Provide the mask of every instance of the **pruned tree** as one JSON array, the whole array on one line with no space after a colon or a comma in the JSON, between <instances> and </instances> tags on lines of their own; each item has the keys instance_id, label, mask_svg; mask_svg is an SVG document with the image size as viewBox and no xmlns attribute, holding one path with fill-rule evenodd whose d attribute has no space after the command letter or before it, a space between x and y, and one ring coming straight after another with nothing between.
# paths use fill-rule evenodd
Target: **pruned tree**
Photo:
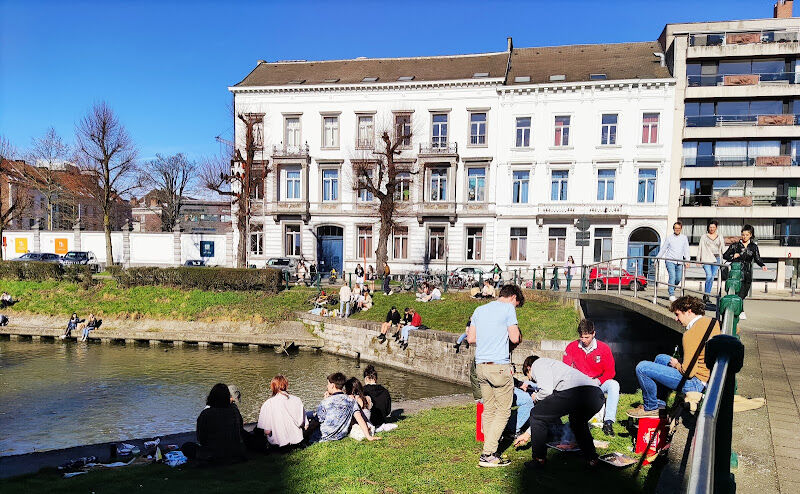
<instances>
[{"instance_id":1,"label":"pruned tree","mask_svg":"<svg viewBox=\"0 0 800 494\"><path fill-rule=\"evenodd\" d=\"M398 158L402 151L404 145L410 143L412 135L411 130L405 131L401 125L394 133L387 130L380 131L380 136L375 149L370 156L362 159L351 159L354 177L352 184L353 190L357 193L365 191L372 195L377 202L377 212L380 219L380 227L377 245L375 252L376 258L376 271L381 274L388 259L388 244L393 228L399 200L397 194L400 189L400 173L416 174L406 162L398 162Z\"/></svg>"},{"instance_id":2,"label":"pruned tree","mask_svg":"<svg viewBox=\"0 0 800 494\"><path fill-rule=\"evenodd\" d=\"M128 194L138 187L137 174L137 151L130 136L113 111L104 101L94 105L87 115L83 117L76 127L76 157L79 173L90 178L90 180L76 180L76 184L100 207L103 213L103 225L106 243L106 265L113 265L113 255L111 239L112 214L121 196Z\"/></svg>"},{"instance_id":3,"label":"pruned tree","mask_svg":"<svg viewBox=\"0 0 800 494\"><path fill-rule=\"evenodd\" d=\"M230 150L230 154L226 153L214 158L206 159L201 171L201 182L204 187L219 194L230 198L232 210L236 210L236 228L238 242L236 262L238 267L246 267L248 222L251 214L251 201L254 190L262 184L269 170L263 162L256 160L256 153L262 148L262 144L256 140L255 128L258 123L263 121L264 114L259 113L240 113L235 116L244 124L244 146L240 147L234 144Z\"/></svg>"},{"instance_id":4,"label":"pruned tree","mask_svg":"<svg viewBox=\"0 0 800 494\"><path fill-rule=\"evenodd\" d=\"M26 180L30 189L38 192L41 196L45 222L44 229L51 230L56 228L54 214L56 210L64 210L63 206L71 204L67 196L62 177L64 173L63 165L69 156L70 152L69 146L63 141L54 128L50 127L46 131L43 136L33 139L32 146L26 154L26 160L31 166L27 171Z\"/></svg>"},{"instance_id":5,"label":"pruned tree","mask_svg":"<svg viewBox=\"0 0 800 494\"><path fill-rule=\"evenodd\" d=\"M16 160L17 151L10 141L4 136L0 135L0 239L2 239L4 230L10 226L13 220L21 215L31 205L30 195L24 186L25 176L23 171L24 163ZM3 260L3 249L0 248L0 260Z\"/></svg>"},{"instance_id":6,"label":"pruned tree","mask_svg":"<svg viewBox=\"0 0 800 494\"><path fill-rule=\"evenodd\" d=\"M182 152L171 156L156 155L156 159L148 162L144 167L141 178L141 184L151 189L160 209L162 231L173 231L180 218L181 210L186 200L186 194L192 190L196 180L198 167L196 162L189 160ZM149 203L144 206L149 207Z\"/></svg>"}]
</instances>

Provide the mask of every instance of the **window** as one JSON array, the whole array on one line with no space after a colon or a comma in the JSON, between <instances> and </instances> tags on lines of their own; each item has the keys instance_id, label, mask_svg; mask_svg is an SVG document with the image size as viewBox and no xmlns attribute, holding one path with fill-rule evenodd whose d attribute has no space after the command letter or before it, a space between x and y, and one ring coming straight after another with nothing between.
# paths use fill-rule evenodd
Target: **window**
<instances>
[{"instance_id":1,"label":"window","mask_svg":"<svg viewBox=\"0 0 800 494\"><path fill-rule=\"evenodd\" d=\"M258 120L260 121L255 122L253 126L253 136L254 144L258 149L263 148L264 124L263 120Z\"/></svg>"},{"instance_id":2,"label":"window","mask_svg":"<svg viewBox=\"0 0 800 494\"><path fill-rule=\"evenodd\" d=\"M482 260L482 251L483 229L482 227L467 227L467 234L466 260Z\"/></svg>"},{"instance_id":3,"label":"window","mask_svg":"<svg viewBox=\"0 0 800 494\"><path fill-rule=\"evenodd\" d=\"M322 173L323 197L323 201L338 201L339 176L337 169L323 169Z\"/></svg>"},{"instance_id":4,"label":"window","mask_svg":"<svg viewBox=\"0 0 800 494\"><path fill-rule=\"evenodd\" d=\"M285 119L285 130L284 143L286 147L299 147L301 144L300 121L300 117L289 117Z\"/></svg>"},{"instance_id":5,"label":"window","mask_svg":"<svg viewBox=\"0 0 800 494\"><path fill-rule=\"evenodd\" d=\"M530 146L531 124L531 117L516 117L516 137L515 146L518 148L526 148Z\"/></svg>"},{"instance_id":6,"label":"window","mask_svg":"<svg viewBox=\"0 0 800 494\"><path fill-rule=\"evenodd\" d=\"M358 115L358 129L357 142L356 144L358 149L372 149L374 140L374 133L373 116L369 115Z\"/></svg>"},{"instance_id":7,"label":"window","mask_svg":"<svg viewBox=\"0 0 800 494\"><path fill-rule=\"evenodd\" d=\"M527 228L510 228L510 245L509 243L510 250L509 259L512 261L526 261L527 257Z\"/></svg>"},{"instance_id":8,"label":"window","mask_svg":"<svg viewBox=\"0 0 800 494\"><path fill-rule=\"evenodd\" d=\"M566 170L553 170L551 177L551 201L567 201L568 183L568 178L569 172Z\"/></svg>"},{"instance_id":9,"label":"window","mask_svg":"<svg viewBox=\"0 0 800 494\"><path fill-rule=\"evenodd\" d=\"M299 200L300 198L300 166L293 166L291 167L287 167L283 169L285 187L284 188L284 199Z\"/></svg>"},{"instance_id":10,"label":"window","mask_svg":"<svg viewBox=\"0 0 800 494\"><path fill-rule=\"evenodd\" d=\"M286 256L301 256L300 224L288 224L284 226L284 240L285 238L284 251Z\"/></svg>"},{"instance_id":11,"label":"window","mask_svg":"<svg viewBox=\"0 0 800 494\"><path fill-rule=\"evenodd\" d=\"M395 186L394 197L395 201L410 201L411 185L411 174L406 172L396 174L396 182Z\"/></svg>"},{"instance_id":12,"label":"window","mask_svg":"<svg viewBox=\"0 0 800 494\"><path fill-rule=\"evenodd\" d=\"M442 148L447 147L448 141L447 136L448 114L433 114L432 119L432 140L431 144L433 148Z\"/></svg>"},{"instance_id":13,"label":"window","mask_svg":"<svg viewBox=\"0 0 800 494\"><path fill-rule=\"evenodd\" d=\"M263 166L259 166L258 164L254 164L251 175L250 194L250 198L258 200L264 198L264 178L265 172Z\"/></svg>"},{"instance_id":14,"label":"window","mask_svg":"<svg viewBox=\"0 0 800 494\"><path fill-rule=\"evenodd\" d=\"M358 226L358 235L357 244L358 258L372 257L372 226Z\"/></svg>"},{"instance_id":15,"label":"window","mask_svg":"<svg viewBox=\"0 0 800 494\"><path fill-rule=\"evenodd\" d=\"M468 202L481 202L485 201L485 188L486 170L483 166L479 168L468 168L467 172L468 174Z\"/></svg>"},{"instance_id":16,"label":"window","mask_svg":"<svg viewBox=\"0 0 800 494\"><path fill-rule=\"evenodd\" d=\"M395 226L393 230L393 259L408 259L408 227Z\"/></svg>"},{"instance_id":17,"label":"window","mask_svg":"<svg viewBox=\"0 0 800 494\"><path fill-rule=\"evenodd\" d=\"M445 241L446 240L445 227L430 227L428 231L428 254L429 260L444 260L446 248Z\"/></svg>"},{"instance_id":18,"label":"window","mask_svg":"<svg viewBox=\"0 0 800 494\"><path fill-rule=\"evenodd\" d=\"M470 144L479 146L486 145L486 136L487 126L486 128L487 117L487 113L470 113Z\"/></svg>"},{"instance_id":19,"label":"window","mask_svg":"<svg viewBox=\"0 0 800 494\"><path fill-rule=\"evenodd\" d=\"M616 114L603 114L601 118L601 145L615 145L616 143L618 115Z\"/></svg>"},{"instance_id":20,"label":"window","mask_svg":"<svg viewBox=\"0 0 800 494\"><path fill-rule=\"evenodd\" d=\"M569 146L569 140L570 116L555 116L555 123L554 146Z\"/></svg>"},{"instance_id":21,"label":"window","mask_svg":"<svg viewBox=\"0 0 800 494\"><path fill-rule=\"evenodd\" d=\"M645 113L643 116L642 143L645 144L654 144L658 143L658 128L660 115L657 113Z\"/></svg>"},{"instance_id":22,"label":"window","mask_svg":"<svg viewBox=\"0 0 800 494\"><path fill-rule=\"evenodd\" d=\"M607 261L612 259L612 228L596 228L594 234L595 238L594 243L594 262L598 262Z\"/></svg>"},{"instance_id":23,"label":"window","mask_svg":"<svg viewBox=\"0 0 800 494\"><path fill-rule=\"evenodd\" d=\"M447 168L433 168L430 173L431 178L430 195L430 201L447 201Z\"/></svg>"},{"instance_id":24,"label":"window","mask_svg":"<svg viewBox=\"0 0 800 494\"><path fill-rule=\"evenodd\" d=\"M638 175L638 187L637 202L642 203L655 203L655 196L657 173L657 169L640 169Z\"/></svg>"},{"instance_id":25,"label":"window","mask_svg":"<svg viewBox=\"0 0 800 494\"><path fill-rule=\"evenodd\" d=\"M513 171L512 194L512 199L513 203L528 203L528 195L529 179L530 171Z\"/></svg>"},{"instance_id":26,"label":"window","mask_svg":"<svg viewBox=\"0 0 800 494\"><path fill-rule=\"evenodd\" d=\"M250 225L249 244L249 250L251 254L256 255L263 255L264 251L263 232L263 225Z\"/></svg>"},{"instance_id":27,"label":"window","mask_svg":"<svg viewBox=\"0 0 800 494\"><path fill-rule=\"evenodd\" d=\"M615 176L617 171L606 169L604 170L598 170L597 187L597 200L605 200L609 201L614 200Z\"/></svg>"},{"instance_id":28,"label":"window","mask_svg":"<svg viewBox=\"0 0 800 494\"><path fill-rule=\"evenodd\" d=\"M548 260L551 262L565 262L566 235L566 228L553 228L549 228L548 247Z\"/></svg>"},{"instance_id":29,"label":"window","mask_svg":"<svg viewBox=\"0 0 800 494\"><path fill-rule=\"evenodd\" d=\"M322 147L327 148L335 148L339 147L339 116L327 116L323 118L323 140Z\"/></svg>"},{"instance_id":30,"label":"window","mask_svg":"<svg viewBox=\"0 0 800 494\"><path fill-rule=\"evenodd\" d=\"M374 198L372 193L365 188L360 188L358 192L358 200L362 202L371 202ZM373 175L373 170L366 170L367 177L361 176L359 177L359 181L362 185L368 183L373 183L372 179Z\"/></svg>"},{"instance_id":31,"label":"window","mask_svg":"<svg viewBox=\"0 0 800 494\"><path fill-rule=\"evenodd\" d=\"M404 113L395 115L395 138L402 141L400 145L401 146L406 148L411 146L411 114Z\"/></svg>"}]
</instances>

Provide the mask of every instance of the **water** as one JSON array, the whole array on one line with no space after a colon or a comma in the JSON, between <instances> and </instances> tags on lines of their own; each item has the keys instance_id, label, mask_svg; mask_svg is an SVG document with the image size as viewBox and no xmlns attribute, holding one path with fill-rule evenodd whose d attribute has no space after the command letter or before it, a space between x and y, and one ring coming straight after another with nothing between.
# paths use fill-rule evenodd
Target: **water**
<instances>
[{"instance_id":1,"label":"water","mask_svg":"<svg viewBox=\"0 0 800 494\"><path fill-rule=\"evenodd\" d=\"M0 345L0 456L193 430L210 388L216 383L236 384L242 392L241 411L245 422L256 421L261 404L270 396L269 381L280 372L289 379L289 391L301 398L307 409L315 407L324 394L327 374L338 371L361 378L365 364L358 365L354 360L316 352L302 352L289 356L268 350L250 351L245 349L153 348L145 346L34 342L1 340ZM391 393L394 401L464 392L467 388L376 365L380 381Z\"/></svg>"}]
</instances>

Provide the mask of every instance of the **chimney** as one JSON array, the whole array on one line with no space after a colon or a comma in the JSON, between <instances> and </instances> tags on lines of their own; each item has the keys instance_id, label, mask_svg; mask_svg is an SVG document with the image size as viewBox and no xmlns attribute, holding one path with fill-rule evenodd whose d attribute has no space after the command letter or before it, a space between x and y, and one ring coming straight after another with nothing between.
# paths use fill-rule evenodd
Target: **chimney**
<instances>
[{"instance_id":1,"label":"chimney","mask_svg":"<svg viewBox=\"0 0 800 494\"><path fill-rule=\"evenodd\" d=\"M507 51L510 52L513 50L513 44L512 37L508 36L510 37L507 37Z\"/></svg>"},{"instance_id":2,"label":"chimney","mask_svg":"<svg viewBox=\"0 0 800 494\"><path fill-rule=\"evenodd\" d=\"M793 18L793 0L777 0L774 6L774 18Z\"/></svg>"}]
</instances>

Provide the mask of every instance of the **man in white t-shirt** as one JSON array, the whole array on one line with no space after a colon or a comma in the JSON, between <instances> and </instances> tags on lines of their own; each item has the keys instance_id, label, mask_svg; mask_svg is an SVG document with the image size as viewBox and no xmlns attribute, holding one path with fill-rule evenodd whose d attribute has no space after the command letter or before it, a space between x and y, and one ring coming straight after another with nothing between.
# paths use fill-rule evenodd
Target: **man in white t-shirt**
<instances>
[{"instance_id":1,"label":"man in white t-shirt","mask_svg":"<svg viewBox=\"0 0 800 494\"><path fill-rule=\"evenodd\" d=\"M351 302L352 293L350 288L346 282L340 289L339 294L339 299L340 303L339 310L339 317L343 318L347 318L350 312Z\"/></svg>"}]
</instances>

